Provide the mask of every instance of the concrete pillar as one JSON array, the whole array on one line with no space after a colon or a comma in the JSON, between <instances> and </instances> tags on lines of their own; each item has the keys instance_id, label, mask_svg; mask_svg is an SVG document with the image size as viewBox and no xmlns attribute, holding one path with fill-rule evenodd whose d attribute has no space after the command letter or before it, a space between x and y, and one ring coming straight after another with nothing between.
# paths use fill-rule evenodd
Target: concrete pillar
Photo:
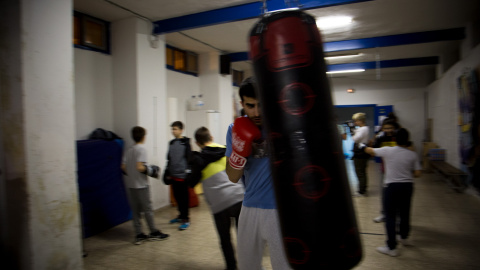
<instances>
[{"instance_id":1,"label":"concrete pillar","mask_svg":"<svg viewBox=\"0 0 480 270\"><path fill-rule=\"evenodd\" d=\"M144 127L147 131L145 146L147 148L149 163L157 165L164 169L169 130L167 120L167 107L165 59L165 46L164 35L154 39L151 35L151 24L144 20L133 17L112 23L112 56L113 72L114 129L125 141L126 148L134 144L130 132L131 128L138 125ZM153 209L156 209L168 205L169 199L168 188L161 181L150 179Z\"/></svg>"},{"instance_id":2,"label":"concrete pillar","mask_svg":"<svg viewBox=\"0 0 480 270\"><path fill-rule=\"evenodd\" d=\"M83 269L82 259L81 232L76 175L75 126L73 70L72 21L72 1L37 0L22 0L20 1L2 1L0 5L0 94L0 199L0 218L2 250L2 265L8 269Z\"/></svg>"},{"instance_id":3,"label":"concrete pillar","mask_svg":"<svg viewBox=\"0 0 480 270\"><path fill-rule=\"evenodd\" d=\"M226 133L229 124L233 122L233 105L234 103L232 93L232 75L221 75L219 71L220 70L219 59L219 53L215 52L206 53L199 56L200 92L203 96L204 106L206 110L215 110L220 111L220 128ZM223 136L222 138L215 138L216 142L222 144L226 144L226 140Z\"/></svg>"}]
</instances>

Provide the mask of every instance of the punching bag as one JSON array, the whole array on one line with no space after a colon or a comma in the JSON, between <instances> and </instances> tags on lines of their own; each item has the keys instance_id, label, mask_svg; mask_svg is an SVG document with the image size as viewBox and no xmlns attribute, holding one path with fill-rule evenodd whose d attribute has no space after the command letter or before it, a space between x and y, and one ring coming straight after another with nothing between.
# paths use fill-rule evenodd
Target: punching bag
<instances>
[{"instance_id":1,"label":"punching bag","mask_svg":"<svg viewBox=\"0 0 480 270\"><path fill-rule=\"evenodd\" d=\"M326 73L321 37L313 17L299 10L291 10L264 15L250 32L250 56L253 62L255 76L258 83L259 99L261 103L263 125L266 129L269 146L271 167L283 240L289 262L293 269L351 269L361 260L362 250L345 167L340 135L334 122L334 114L330 91Z\"/></svg>"}]
</instances>

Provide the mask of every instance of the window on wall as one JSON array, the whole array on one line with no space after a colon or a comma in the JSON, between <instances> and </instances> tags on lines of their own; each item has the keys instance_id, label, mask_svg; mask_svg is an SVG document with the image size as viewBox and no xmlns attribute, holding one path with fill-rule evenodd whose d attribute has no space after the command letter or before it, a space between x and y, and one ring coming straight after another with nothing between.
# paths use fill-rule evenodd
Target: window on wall
<instances>
[{"instance_id":1,"label":"window on wall","mask_svg":"<svg viewBox=\"0 0 480 270\"><path fill-rule=\"evenodd\" d=\"M74 10L73 21L73 45L77 48L96 51L104 53L110 54L110 50L109 23L100 19L75 11Z\"/></svg>"},{"instance_id":2,"label":"window on wall","mask_svg":"<svg viewBox=\"0 0 480 270\"><path fill-rule=\"evenodd\" d=\"M232 82L234 86L240 86L244 78L244 73L243 71L233 70L232 75Z\"/></svg>"},{"instance_id":3,"label":"window on wall","mask_svg":"<svg viewBox=\"0 0 480 270\"><path fill-rule=\"evenodd\" d=\"M168 69L187 74L195 76L198 76L198 55L192 52L184 50L167 45L166 50L166 65Z\"/></svg>"}]
</instances>

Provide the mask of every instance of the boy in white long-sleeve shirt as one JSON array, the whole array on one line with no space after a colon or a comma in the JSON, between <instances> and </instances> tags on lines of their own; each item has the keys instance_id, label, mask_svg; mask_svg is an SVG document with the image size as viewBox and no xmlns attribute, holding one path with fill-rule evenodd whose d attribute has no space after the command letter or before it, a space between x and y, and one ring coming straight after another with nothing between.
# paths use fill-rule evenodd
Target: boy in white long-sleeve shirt
<instances>
[{"instance_id":1,"label":"boy in white long-sleeve shirt","mask_svg":"<svg viewBox=\"0 0 480 270\"><path fill-rule=\"evenodd\" d=\"M387 246L377 247L378 252L392 256L398 256L396 233L396 220L398 215L400 222L399 226L400 242L406 246L410 244L408 240L410 229L410 218L411 200L413 193L413 178L419 177L421 173L421 169L417 154L407 148L409 140L409 135L407 129L401 128L396 134L396 138L397 146L392 147L374 148L366 147L365 152L371 155L382 157L384 162L386 175L385 179L384 200L384 207L386 219Z\"/></svg>"}]
</instances>

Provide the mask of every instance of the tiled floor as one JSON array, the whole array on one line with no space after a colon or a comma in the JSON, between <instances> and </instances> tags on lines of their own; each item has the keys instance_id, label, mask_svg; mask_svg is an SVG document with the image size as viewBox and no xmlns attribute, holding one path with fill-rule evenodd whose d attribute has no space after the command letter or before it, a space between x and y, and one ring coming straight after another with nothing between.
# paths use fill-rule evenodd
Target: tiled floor
<instances>
[{"instance_id":1,"label":"tiled floor","mask_svg":"<svg viewBox=\"0 0 480 270\"><path fill-rule=\"evenodd\" d=\"M377 164L371 162L368 169L369 175L369 196L353 198L364 248L364 258L355 269L361 270L392 269L423 269L448 270L453 269L466 270L480 269L480 199L477 195L457 193L448 187L442 179L433 174L425 174L416 181L413 202L411 239L414 247L400 247L400 257L391 257L378 253L375 248L385 243L384 223L375 223L371 220L378 215L380 206L378 181L379 171ZM132 244L133 230L131 222L127 222L95 236L85 239L84 246L89 255L84 260L85 269L159 269L163 270L186 269L199 269L212 270L225 268L212 218L207 205L200 195L201 203L199 207L191 209L192 226L186 231L177 231L177 225L169 225L167 221L176 215L176 210L170 206L155 212L156 223L162 231L171 235L170 240L155 242L147 242L137 246ZM356 178L352 174L351 161L346 161L352 187L355 186ZM266 253L264 259L264 269L272 269Z\"/></svg>"}]
</instances>

